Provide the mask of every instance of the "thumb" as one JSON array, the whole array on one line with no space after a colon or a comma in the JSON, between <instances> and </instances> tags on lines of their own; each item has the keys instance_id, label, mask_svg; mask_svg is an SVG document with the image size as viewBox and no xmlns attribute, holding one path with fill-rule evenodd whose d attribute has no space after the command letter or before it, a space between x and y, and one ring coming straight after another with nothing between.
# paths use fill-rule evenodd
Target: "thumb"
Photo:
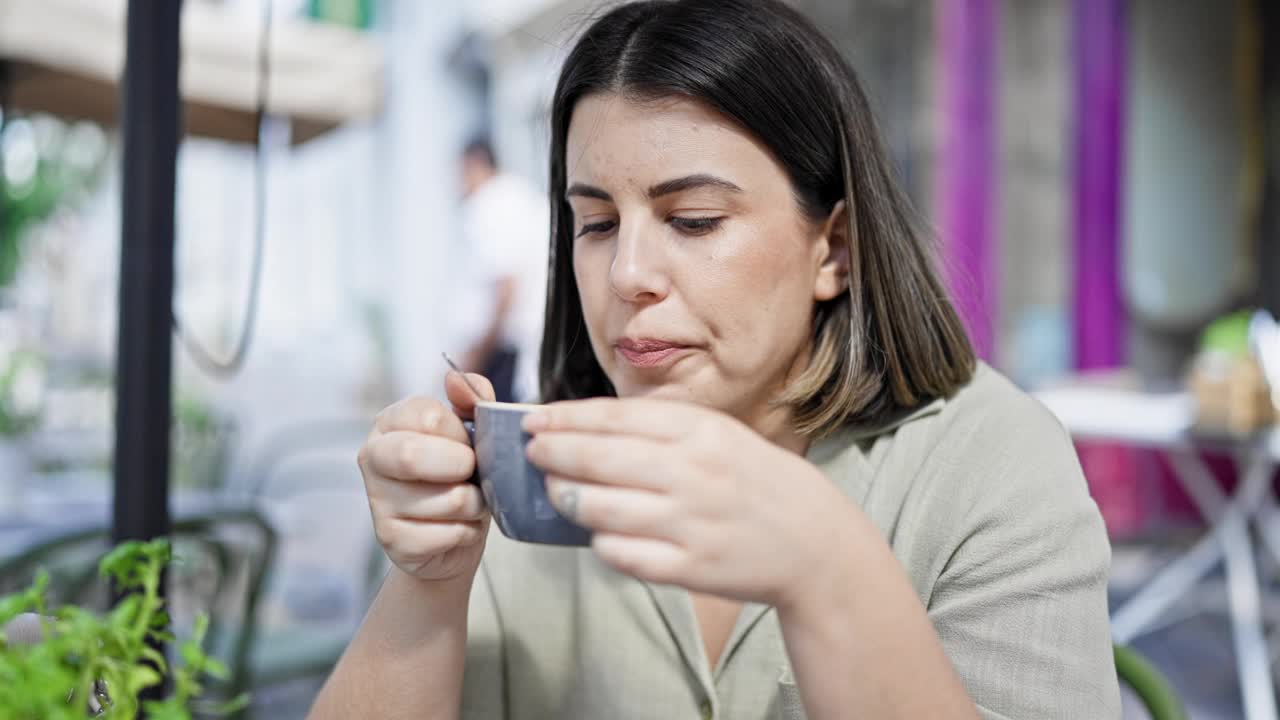
<instances>
[{"instance_id":1,"label":"thumb","mask_svg":"<svg viewBox=\"0 0 1280 720\"><path fill-rule=\"evenodd\" d=\"M461 418L468 419L473 417L475 405L481 401L495 401L496 395L492 385L488 379L481 375L473 373L467 373L465 380L462 374L455 371L451 371L446 374L445 381L445 391L455 413ZM475 395L478 390L480 395Z\"/></svg>"}]
</instances>

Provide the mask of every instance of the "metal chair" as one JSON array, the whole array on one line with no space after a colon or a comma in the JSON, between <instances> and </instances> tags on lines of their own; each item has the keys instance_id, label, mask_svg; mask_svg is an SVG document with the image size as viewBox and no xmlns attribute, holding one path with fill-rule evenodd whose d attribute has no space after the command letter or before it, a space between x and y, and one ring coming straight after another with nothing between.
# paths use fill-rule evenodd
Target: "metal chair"
<instances>
[{"instance_id":1,"label":"metal chair","mask_svg":"<svg viewBox=\"0 0 1280 720\"><path fill-rule=\"evenodd\" d=\"M263 593L288 612L271 627L260 632L250 657L253 686L261 688L326 675L338 661L356 626L324 617L308 617L290 612L291 600L298 600L297 586L287 584L291 572L295 580L308 577L311 571L290 565L291 548L307 545L305 539L296 536L299 524L288 516L313 510L339 494L364 495L353 456L369 428L369 418L342 417L312 420L285 426L268 435L255 456L229 490L238 501L250 503L270 518L281 540L281 570ZM357 538L364 546L344 561L336 558L331 566L317 567L316 578L346 586L341 593L348 618L357 624L381 579L385 558L371 531Z\"/></svg>"},{"instance_id":2,"label":"metal chair","mask_svg":"<svg viewBox=\"0 0 1280 720\"><path fill-rule=\"evenodd\" d=\"M1121 683L1133 690L1140 700L1152 720L1186 720L1188 716L1184 704L1162 673L1143 657L1130 648L1120 645L1114 645L1114 652L1117 674Z\"/></svg>"}]
</instances>

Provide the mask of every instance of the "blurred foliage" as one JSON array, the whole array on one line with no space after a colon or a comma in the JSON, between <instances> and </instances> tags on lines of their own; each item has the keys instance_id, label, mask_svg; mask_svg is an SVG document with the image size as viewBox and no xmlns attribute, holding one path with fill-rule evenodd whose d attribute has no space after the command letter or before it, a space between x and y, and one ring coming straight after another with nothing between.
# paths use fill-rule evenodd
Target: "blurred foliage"
<instances>
[{"instance_id":1,"label":"blurred foliage","mask_svg":"<svg viewBox=\"0 0 1280 720\"><path fill-rule=\"evenodd\" d=\"M174 397L171 445L171 479L174 487L214 488L223 483L230 458L235 431L235 425L206 399L192 391L179 389Z\"/></svg>"},{"instance_id":2,"label":"blurred foliage","mask_svg":"<svg viewBox=\"0 0 1280 720\"><path fill-rule=\"evenodd\" d=\"M307 15L311 18L331 23L340 24L359 29L366 29L372 26L373 18L373 0L307 0Z\"/></svg>"},{"instance_id":3,"label":"blurred foliage","mask_svg":"<svg viewBox=\"0 0 1280 720\"><path fill-rule=\"evenodd\" d=\"M0 435L7 436L21 435L33 429L39 423L46 383L46 362L44 354L33 348L19 348L0 355Z\"/></svg>"},{"instance_id":4,"label":"blurred foliage","mask_svg":"<svg viewBox=\"0 0 1280 720\"><path fill-rule=\"evenodd\" d=\"M94 125L82 122L72 124L47 116L28 117L20 115L14 117L0 116L0 213L0 287L11 286L21 263L24 238L29 230L51 217L56 211L81 198L96 185L107 163L108 147L104 133Z\"/></svg>"},{"instance_id":5,"label":"blurred foliage","mask_svg":"<svg viewBox=\"0 0 1280 720\"><path fill-rule=\"evenodd\" d=\"M1240 310L1217 318L1206 327L1200 338L1200 347L1202 351L1216 352L1233 357L1249 356L1249 324L1252 313L1250 310Z\"/></svg>"}]
</instances>

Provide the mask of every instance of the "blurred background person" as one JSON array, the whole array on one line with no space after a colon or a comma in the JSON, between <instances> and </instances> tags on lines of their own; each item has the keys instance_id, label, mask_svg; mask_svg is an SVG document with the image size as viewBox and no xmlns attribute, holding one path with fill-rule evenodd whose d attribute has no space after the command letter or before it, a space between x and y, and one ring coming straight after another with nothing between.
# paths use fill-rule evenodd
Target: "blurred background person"
<instances>
[{"instance_id":1,"label":"blurred background person","mask_svg":"<svg viewBox=\"0 0 1280 720\"><path fill-rule=\"evenodd\" d=\"M464 368L492 378L499 401L534 400L537 395L537 363L542 334L547 262L547 209L545 199L532 185L517 175L500 172L491 141L478 136L467 143L460 159L464 199L461 211L462 234L466 245L469 273L465 276L477 300L474 310L462 319L471 325L463 330L468 346L461 358Z\"/></svg>"}]
</instances>

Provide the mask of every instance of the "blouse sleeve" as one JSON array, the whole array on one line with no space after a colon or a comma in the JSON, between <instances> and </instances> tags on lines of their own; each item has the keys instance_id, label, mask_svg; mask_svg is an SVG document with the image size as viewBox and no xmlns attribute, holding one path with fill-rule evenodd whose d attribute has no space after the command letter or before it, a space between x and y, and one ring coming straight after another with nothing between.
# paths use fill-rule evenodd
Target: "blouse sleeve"
<instances>
[{"instance_id":1,"label":"blouse sleeve","mask_svg":"<svg viewBox=\"0 0 1280 720\"><path fill-rule=\"evenodd\" d=\"M1047 718L1102 720L1120 717L1120 700L1110 633L1106 592L1111 550L1101 516L1088 491L1071 443L1064 430L1042 407L1028 398L1016 411L983 421L973 432L965 432L964 451L950 455L947 471L965 490L958 493L964 502L934 511L961 518L940 554L944 559L927 600L929 614L948 654L983 716L991 720L1037 720Z\"/></svg>"}]
</instances>

